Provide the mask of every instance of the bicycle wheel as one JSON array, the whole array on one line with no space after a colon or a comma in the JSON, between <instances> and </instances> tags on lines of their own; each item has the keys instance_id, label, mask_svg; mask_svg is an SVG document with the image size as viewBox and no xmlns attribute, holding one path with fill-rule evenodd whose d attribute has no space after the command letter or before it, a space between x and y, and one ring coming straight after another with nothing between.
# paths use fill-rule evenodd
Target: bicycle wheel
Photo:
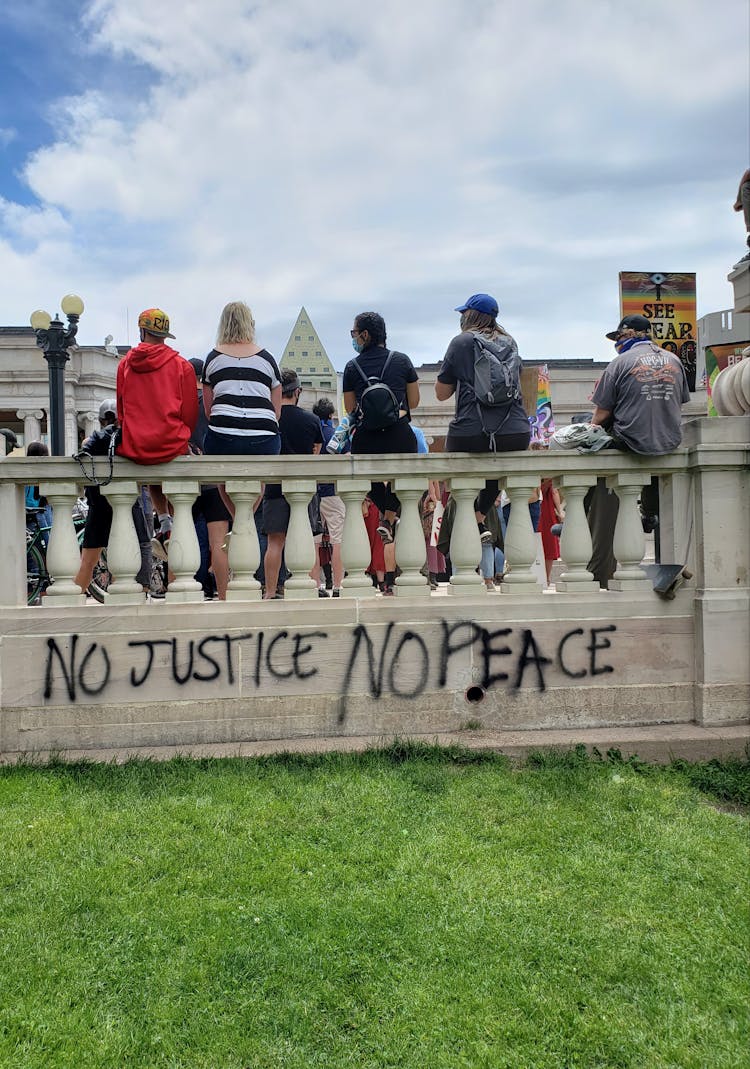
<instances>
[{"instance_id":1,"label":"bicycle wheel","mask_svg":"<svg viewBox=\"0 0 750 1069\"><path fill-rule=\"evenodd\" d=\"M94 570L91 582L87 590L95 600L100 603L104 602L106 592L112 579L112 575L108 568L106 550L107 549L103 549Z\"/></svg>"},{"instance_id":2,"label":"bicycle wheel","mask_svg":"<svg viewBox=\"0 0 750 1069\"><path fill-rule=\"evenodd\" d=\"M49 576L44 555L37 545L32 545L27 548L27 605L38 604L49 583Z\"/></svg>"}]
</instances>

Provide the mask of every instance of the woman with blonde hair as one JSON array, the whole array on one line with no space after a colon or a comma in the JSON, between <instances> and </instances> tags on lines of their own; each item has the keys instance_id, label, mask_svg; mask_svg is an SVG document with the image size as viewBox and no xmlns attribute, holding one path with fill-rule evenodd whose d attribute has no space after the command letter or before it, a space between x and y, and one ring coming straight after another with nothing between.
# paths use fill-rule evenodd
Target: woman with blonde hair
<instances>
[{"instance_id":1,"label":"woman with blonde hair","mask_svg":"<svg viewBox=\"0 0 750 1069\"><path fill-rule=\"evenodd\" d=\"M230 302L222 311L218 327L216 345L206 358L202 372L203 400L208 426L204 442L204 453L208 455L277 455L280 450L278 419L281 402L281 383L279 370L274 357L255 342L255 323L250 308L242 302Z\"/></svg>"}]
</instances>

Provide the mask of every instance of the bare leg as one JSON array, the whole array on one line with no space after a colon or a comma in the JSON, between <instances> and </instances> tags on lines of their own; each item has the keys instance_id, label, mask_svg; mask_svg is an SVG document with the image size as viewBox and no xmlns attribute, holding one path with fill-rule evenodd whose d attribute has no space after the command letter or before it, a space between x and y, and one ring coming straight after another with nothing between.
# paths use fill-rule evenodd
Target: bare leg
<instances>
[{"instance_id":1,"label":"bare leg","mask_svg":"<svg viewBox=\"0 0 750 1069\"><path fill-rule=\"evenodd\" d=\"M229 578L229 566L227 550L223 548L226 541L228 529L228 521L219 520L207 523L207 527L209 543L211 567L216 580L218 596L220 600L226 600L227 589Z\"/></svg>"},{"instance_id":2,"label":"bare leg","mask_svg":"<svg viewBox=\"0 0 750 1069\"><path fill-rule=\"evenodd\" d=\"M79 569L73 581L82 588L82 592L86 592L93 578L93 573L101 555L103 546L98 548L83 548L81 552L81 561Z\"/></svg>"},{"instance_id":3,"label":"bare leg","mask_svg":"<svg viewBox=\"0 0 750 1069\"><path fill-rule=\"evenodd\" d=\"M333 578L333 585L334 589L340 589L342 585L344 576L344 569L340 544L332 544L332 550L331 559Z\"/></svg>"},{"instance_id":4,"label":"bare leg","mask_svg":"<svg viewBox=\"0 0 750 1069\"><path fill-rule=\"evenodd\" d=\"M264 599L271 600L276 594L283 549L286 538L286 533L277 532L268 534L268 543L264 561L265 583L265 592Z\"/></svg>"}]
</instances>

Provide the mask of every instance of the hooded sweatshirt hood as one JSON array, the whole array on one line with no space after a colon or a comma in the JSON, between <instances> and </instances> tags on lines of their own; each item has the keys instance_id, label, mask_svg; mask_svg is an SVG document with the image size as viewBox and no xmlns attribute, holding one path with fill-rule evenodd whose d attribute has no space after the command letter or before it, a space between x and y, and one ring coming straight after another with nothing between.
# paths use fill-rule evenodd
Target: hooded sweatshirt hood
<instances>
[{"instance_id":1,"label":"hooded sweatshirt hood","mask_svg":"<svg viewBox=\"0 0 750 1069\"><path fill-rule=\"evenodd\" d=\"M164 343L152 343L142 342L131 350L128 355L131 370L137 373L150 373L160 369L173 357L178 355L176 351Z\"/></svg>"}]
</instances>

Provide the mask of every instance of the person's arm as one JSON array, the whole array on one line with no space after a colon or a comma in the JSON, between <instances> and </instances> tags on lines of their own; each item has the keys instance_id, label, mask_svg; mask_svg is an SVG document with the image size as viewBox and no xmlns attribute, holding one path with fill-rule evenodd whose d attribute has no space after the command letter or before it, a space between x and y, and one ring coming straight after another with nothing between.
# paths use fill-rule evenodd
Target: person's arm
<instances>
[{"instance_id":1,"label":"person's arm","mask_svg":"<svg viewBox=\"0 0 750 1069\"><path fill-rule=\"evenodd\" d=\"M456 383L445 383L437 379L435 385L435 393L438 401L443 401L447 400L454 395L456 388Z\"/></svg>"},{"instance_id":2,"label":"person's arm","mask_svg":"<svg viewBox=\"0 0 750 1069\"><path fill-rule=\"evenodd\" d=\"M313 444L312 455L319 455L321 451L322 444L321 442L317 442Z\"/></svg>"},{"instance_id":3,"label":"person's arm","mask_svg":"<svg viewBox=\"0 0 750 1069\"><path fill-rule=\"evenodd\" d=\"M202 392L204 411L207 418L209 418L211 413L213 401L213 388L206 383L203 384Z\"/></svg>"},{"instance_id":4,"label":"person's arm","mask_svg":"<svg viewBox=\"0 0 750 1069\"><path fill-rule=\"evenodd\" d=\"M352 391L344 391L343 396L343 401L345 409L348 415L351 416L357 406L356 392Z\"/></svg>"},{"instance_id":5,"label":"person's arm","mask_svg":"<svg viewBox=\"0 0 750 1069\"><path fill-rule=\"evenodd\" d=\"M410 412L411 411L418 407L420 400L420 393L418 380L411 382L407 382L405 391L407 404Z\"/></svg>"},{"instance_id":6,"label":"person's arm","mask_svg":"<svg viewBox=\"0 0 750 1069\"><path fill-rule=\"evenodd\" d=\"M741 195L743 185L750 182L750 168L744 172L744 173L740 181L735 202L733 206L735 211L742 211Z\"/></svg>"},{"instance_id":7,"label":"person's arm","mask_svg":"<svg viewBox=\"0 0 750 1069\"><path fill-rule=\"evenodd\" d=\"M282 390L280 382L279 385L271 389L271 393L270 395L277 421L278 421L280 417Z\"/></svg>"},{"instance_id":8,"label":"person's arm","mask_svg":"<svg viewBox=\"0 0 750 1069\"><path fill-rule=\"evenodd\" d=\"M596 406L591 421L593 425L605 426L607 422L611 419L612 411Z\"/></svg>"}]
</instances>

